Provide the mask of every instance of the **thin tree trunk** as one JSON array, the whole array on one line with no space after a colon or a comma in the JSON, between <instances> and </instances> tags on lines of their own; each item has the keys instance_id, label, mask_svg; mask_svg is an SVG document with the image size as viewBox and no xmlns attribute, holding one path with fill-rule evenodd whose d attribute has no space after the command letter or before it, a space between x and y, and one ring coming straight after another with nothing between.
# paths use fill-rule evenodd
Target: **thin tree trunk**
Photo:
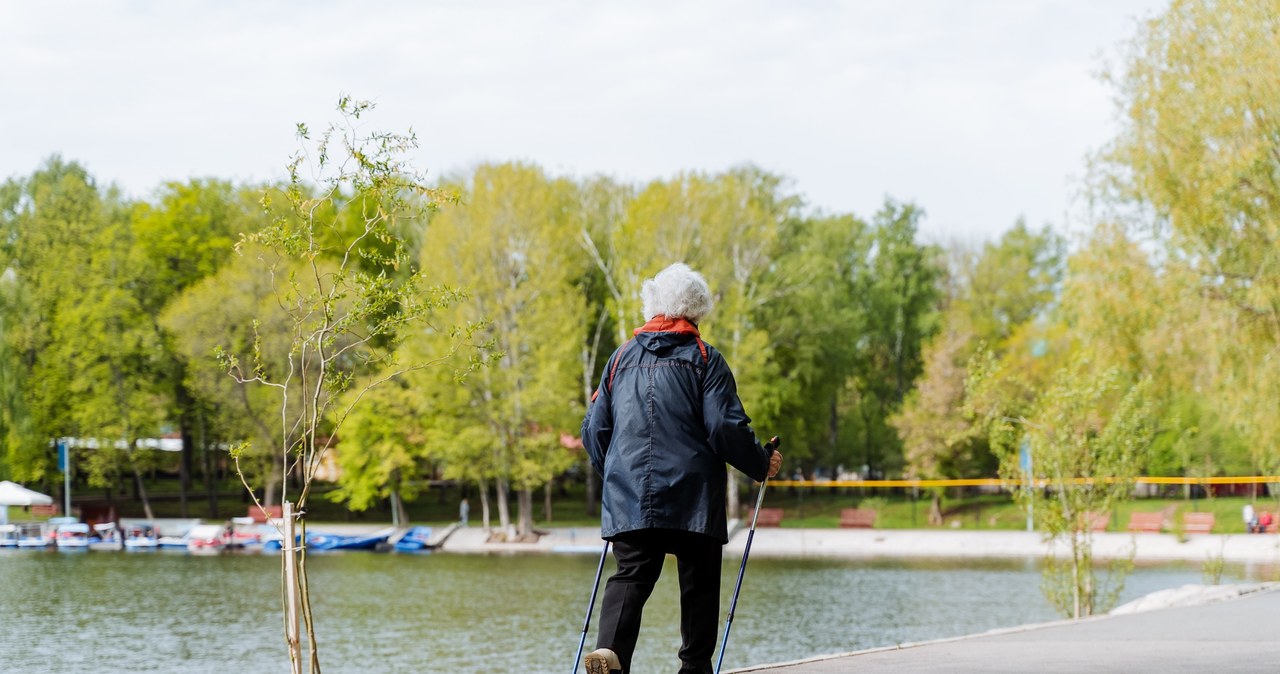
<instances>
[{"instance_id":1,"label":"thin tree trunk","mask_svg":"<svg viewBox=\"0 0 1280 674\"><path fill-rule=\"evenodd\" d=\"M193 455L192 439L185 425L181 431L182 448L179 466L179 492L180 514L184 518L189 517L188 496L191 481L192 453Z\"/></svg>"},{"instance_id":2,"label":"thin tree trunk","mask_svg":"<svg viewBox=\"0 0 1280 674\"><path fill-rule=\"evenodd\" d=\"M936 492L932 495L931 503L928 515L928 524L932 526L941 526L943 523L941 504L942 499L940 494Z\"/></svg>"},{"instance_id":3,"label":"thin tree trunk","mask_svg":"<svg viewBox=\"0 0 1280 674\"><path fill-rule=\"evenodd\" d=\"M201 409L198 417L199 443L203 452L204 476L205 485L209 507L210 518L218 518L218 499L215 485L216 477L214 473L213 454L208 442L205 423L204 413Z\"/></svg>"},{"instance_id":4,"label":"thin tree trunk","mask_svg":"<svg viewBox=\"0 0 1280 674\"><path fill-rule=\"evenodd\" d=\"M302 674L302 660L298 608L299 604L298 591L296 546L293 514L292 509L293 504L286 500L283 504L282 516L283 534L283 553L282 557L283 573L283 596L285 619L285 633L290 662L290 674Z\"/></svg>"},{"instance_id":5,"label":"thin tree trunk","mask_svg":"<svg viewBox=\"0 0 1280 674\"><path fill-rule=\"evenodd\" d=\"M553 519L552 506L552 490L554 479L553 479L544 486L544 501L543 516L544 522L550 523Z\"/></svg>"},{"instance_id":6,"label":"thin tree trunk","mask_svg":"<svg viewBox=\"0 0 1280 674\"><path fill-rule=\"evenodd\" d=\"M396 524L402 527L407 525L409 520L403 499L400 495L398 488L392 491L392 502L394 519Z\"/></svg>"},{"instance_id":7,"label":"thin tree trunk","mask_svg":"<svg viewBox=\"0 0 1280 674\"><path fill-rule=\"evenodd\" d=\"M270 506L275 505L275 500L276 492L281 483L282 479L287 480L289 476L281 476L283 464L282 459L278 456L273 455L271 461L271 468L266 472L264 490L261 500L264 506Z\"/></svg>"},{"instance_id":8,"label":"thin tree trunk","mask_svg":"<svg viewBox=\"0 0 1280 674\"><path fill-rule=\"evenodd\" d=\"M489 498L486 480L478 480L479 492L481 498L482 516L482 520L483 526L486 531L491 531L490 520L491 520Z\"/></svg>"},{"instance_id":9,"label":"thin tree trunk","mask_svg":"<svg viewBox=\"0 0 1280 674\"><path fill-rule=\"evenodd\" d=\"M497 505L499 524L500 529L505 533L510 530L511 523L508 500L508 484L504 478L498 478L495 482L495 486L497 498Z\"/></svg>"},{"instance_id":10,"label":"thin tree trunk","mask_svg":"<svg viewBox=\"0 0 1280 674\"><path fill-rule=\"evenodd\" d=\"M138 496L142 504L144 512L144 516L149 520L155 519L146 491L142 476L131 458L131 467L133 472Z\"/></svg>"},{"instance_id":11,"label":"thin tree trunk","mask_svg":"<svg viewBox=\"0 0 1280 674\"><path fill-rule=\"evenodd\" d=\"M519 538L524 539L533 535L532 501L533 497L531 487L522 487L518 492L518 514L519 516L517 533Z\"/></svg>"}]
</instances>

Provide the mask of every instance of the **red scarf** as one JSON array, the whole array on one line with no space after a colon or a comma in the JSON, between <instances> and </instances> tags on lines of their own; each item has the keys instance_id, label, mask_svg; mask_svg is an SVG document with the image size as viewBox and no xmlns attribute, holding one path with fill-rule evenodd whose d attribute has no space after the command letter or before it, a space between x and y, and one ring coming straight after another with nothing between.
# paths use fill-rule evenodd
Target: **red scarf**
<instances>
[{"instance_id":1,"label":"red scarf","mask_svg":"<svg viewBox=\"0 0 1280 674\"><path fill-rule=\"evenodd\" d=\"M701 337L696 325L684 318L669 319L664 315L656 315L642 326L633 330L633 335L649 332L667 332L691 334L696 337Z\"/></svg>"}]
</instances>

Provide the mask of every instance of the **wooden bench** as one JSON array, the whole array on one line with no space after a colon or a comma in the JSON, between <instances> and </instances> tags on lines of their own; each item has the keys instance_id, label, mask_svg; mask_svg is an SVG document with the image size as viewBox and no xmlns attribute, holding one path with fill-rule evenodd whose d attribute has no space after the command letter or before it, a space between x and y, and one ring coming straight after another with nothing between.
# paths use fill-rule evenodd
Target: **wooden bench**
<instances>
[{"instance_id":1,"label":"wooden bench","mask_svg":"<svg viewBox=\"0 0 1280 674\"><path fill-rule=\"evenodd\" d=\"M32 515L48 516L50 517L60 515L60 508L58 504L52 504L50 505L30 505L30 511Z\"/></svg>"},{"instance_id":2,"label":"wooden bench","mask_svg":"<svg viewBox=\"0 0 1280 674\"><path fill-rule=\"evenodd\" d=\"M1105 532L1109 526L1110 520L1110 513L1106 512L1100 512L1086 511L1083 515L1084 519L1084 523L1088 530L1092 532Z\"/></svg>"},{"instance_id":3,"label":"wooden bench","mask_svg":"<svg viewBox=\"0 0 1280 674\"><path fill-rule=\"evenodd\" d=\"M1183 515L1183 531L1187 534L1210 534L1215 524L1215 516L1213 513L1193 512L1188 512Z\"/></svg>"},{"instance_id":4,"label":"wooden bench","mask_svg":"<svg viewBox=\"0 0 1280 674\"><path fill-rule=\"evenodd\" d=\"M283 509L281 505L266 506L266 515L264 515L263 510L256 505L251 505L249 508L248 516L252 518L254 523L262 524L267 522L267 515L272 519L281 519L283 516Z\"/></svg>"},{"instance_id":5,"label":"wooden bench","mask_svg":"<svg viewBox=\"0 0 1280 674\"><path fill-rule=\"evenodd\" d=\"M747 521L750 522L752 517L756 517L755 521L757 527L779 527L783 517L783 508L760 508L757 518L753 509L748 512Z\"/></svg>"},{"instance_id":6,"label":"wooden bench","mask_svg":"<svg viewBox=\"0 0 1280 674\"><path fill-rule=\"evenodd\" d=\"M875 510L867 509L846 508L841 510L840 519L840 528L874 528L877 513Z\"/></svg>"},{"instance_id":7,"label":"wooden bench","mask_svg":"<svg viewBox=\"0 0 1280 674\"><path fill-rule=\"evenodd\" d=\"M1163 512L1133 512L1130 517L1127 529L1130 532L1141 533L1159 533L1162 529L1165 516Z\"/></svg>"}]
</instances>

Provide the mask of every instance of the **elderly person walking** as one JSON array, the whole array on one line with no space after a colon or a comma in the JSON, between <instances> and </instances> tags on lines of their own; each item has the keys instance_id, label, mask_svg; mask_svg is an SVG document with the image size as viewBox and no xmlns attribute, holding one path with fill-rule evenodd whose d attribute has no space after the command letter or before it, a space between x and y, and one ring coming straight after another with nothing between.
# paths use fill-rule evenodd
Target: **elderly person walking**
<instances>
[{"instance_id":1,"label":"elderly person walking","mask_svg":"<svg viewBox=\"0 0 1280 674\"><path fill-rule=\"evenodd\" d=\"M725 503L728 463L757 481L776 475L782 464L781 453L758 442L738 396L732 371L718 351L701 340L697 324L714 306L710 291L702 276L679 262L665 269L642 285L644 325L634 331L635 337L613 352L583 423L582 437L594 468L603 478L602 536L612 543L618 571L606 582L596 650L583 658L588 674L629 671L640 628L642 610L657 581L668 552L677 558L680 587L681 627L680 672L710 673L718 628L722 547L728 541Z\"/></svg>"}]
</instances>

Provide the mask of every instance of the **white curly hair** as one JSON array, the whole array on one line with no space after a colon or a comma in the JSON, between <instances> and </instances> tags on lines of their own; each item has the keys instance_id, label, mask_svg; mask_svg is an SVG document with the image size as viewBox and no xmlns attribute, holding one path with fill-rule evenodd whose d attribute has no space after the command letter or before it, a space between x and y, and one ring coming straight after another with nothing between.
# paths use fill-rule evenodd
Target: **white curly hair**
<instances>
[{"instance_id":1,"label":"white curly hair","mask_svg":"<svg viewBox=\"0 0 1280 674\"><path fill-rule=\"evenodd\" d=\"M644 282L641 291L644 318L647 321L659 315L663 315L670 319L685 318L696 324L713 310L714 304L709 287L702 275L694 271L685 263L675 263Z\"/></svg>"}]
</instances>

